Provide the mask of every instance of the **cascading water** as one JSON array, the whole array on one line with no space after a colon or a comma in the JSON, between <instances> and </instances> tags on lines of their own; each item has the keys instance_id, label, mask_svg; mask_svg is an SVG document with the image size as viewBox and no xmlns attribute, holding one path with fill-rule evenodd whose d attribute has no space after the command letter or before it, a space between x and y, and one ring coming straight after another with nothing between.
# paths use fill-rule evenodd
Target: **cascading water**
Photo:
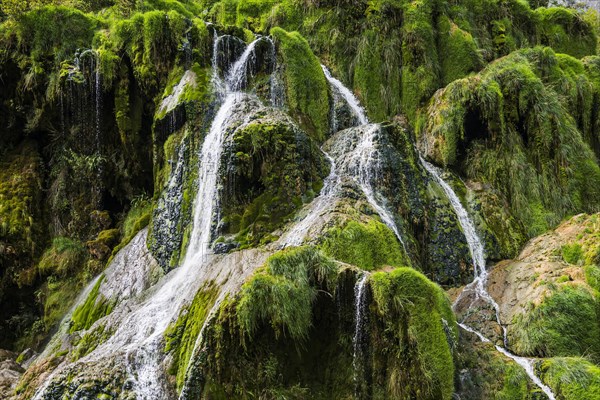
<instances>
[{"instance_id":1,"label":"cascading water","mask_svg":"<svg viewBox=\"0 0 600 400\"><path fill-rule=\"evenodd\" d=\"M351 109L358 120L359 125L364 125L369 123L368 119L365 113L358 100L350 90L340 81L332 76L330 72L326 66L322 65L321 66L326 78L330 84L342 97L346 101L348 105Z\"/></svg>"},{"instance_id":2,"label":"cascading water","mask_svg":"<svg viewBox=\"0 0 600 400\"><path fill-rule=\"evenodd\" d=\"M381 127L376 124L368 125L368 119L357 98L338 80L332 77L326 67L322 66L325 76L334 89L339 93L350 108L360 124L361 136L358 143L352 148L345 147L337 156L338 161L328 153L324 152L331 164L330 174L325 180L323 188L320 194L309 206L309 210L303 220L293 226L280 240L280 244L284 247L290 245L300 245L303 241L310 228L314 223L333 203L342 181L341 176L349 177L357 183L369 203L375 210L383 221L394 233L406 252L406 247L392 213L377 198L378 196L373 186L373 182L377 182L377 175L381 168L381 164L379 160L379 153L375 145L375 137Z\"/></svg>"},{"instance_id":3,"label":"cascading water","mask_svg":"<svg viewBox=\"0 0 600 400\"><path fill-rule=\"evenodd\" d=\"M504 345L507 346L506 328L501 323L499 306L487 291L486 287L488 275L486 267L485 250L483 243L477 233L473 222L465 208L452 188L442 177L438 168L425 160L419 155L420 161L423 166L442 188L451 204L458 218L460 224L465 235L471 255L474 268L474 280L463 289L454 304L456 305L460 300L465 292L474 292L476 297L481 299L492 306L495 311L497 323L502 327L503 333ZM517 356L511 353L501 346L495 345L497 351L510 358L522 367L533 382L547 395L550 400L555 400L555 397L550 388L542 383L535 373L533 367L533 360L526 358ZM465 330L475 334L484 342L491 342L484 335L463 323L457 324Z\"/></svg>"},{"instance_id":4,"label":"cascading water","mask_svg":"<svg viewBox=\"0 0 600 400\"><path fill-rule=\"evenodd\" d=\"M251 54L254 42L234 64L222 85L217 74L215 85L216 89L224 88L222 95L223 101L204 140L200 156L199 185L194 204L193 227L185 259L181 266L173 271L151 289L151 293L138 305L120 320L116 330L110 338L85 357L78 361L83 362L92 362L113 357L118 353L124 353L131 387L135 392L138 399L152 399L168 397L167 393L168 387L162 363L163 352L162 343L163 335L170 322L175 319L183 305L192 299L202 282L202 271L210 251L214 217L217 211L218 181L218 174L225 133L231 121L232 110L243 97L241 93L237 91L245 80L235 75L247 73L244 66ZM43 399L45 389L43 388L36 393L35 399ZM218 40L214 41L217 48Z\"/></svg>"},{"instance_id":5,"label":"cascading water","mask_svg":"<svg viewBox=\"0 0 600 400\"><path fill-rule=\"evenodd\" d=\"M347 161L345 164L350 173L356 180L370 205L374 208L382 220L393 232L402 245L406 254L407 254L406 246L398 227L392 214L382 202L378 201L378 195L373 186L373 182L377 182L380 178L378 175L381 170L380 154L375 145L375 138L380 129L379 124L374 124L366 126L359 142L354 148L351 153L347 155Z\"/></svg>"},{"instance_id":6,"label":"cascading water","mask_svg":"<svg viewBox=\"0 0 600 400\"><path fill-rule=\"evenodd\" d=\"M427 171L443 189L457 217L466 239L471 256L474 269L474 279L465 289L461 294L466 291L474 291L476 297L482 299L493 307L495 311L497 323L501 326L500 318L500 307L487 291L486 287L488 275L484 251L484 246L475 229L473 222L454 191L446 181L442 178L439 170L433 165L425 160L419 155L421 163Z\"/></svg>"},{"instance_id":7,"label":"cascading water","mask_svg":"<svg viewBox=\"0 0 600 400\"><path fill-rule=\"evenodd\" d=\"M364 360L366 356L366 352L368 333L366 329L368 326L368 302L367 293L369 273L363 272L356 284L354 289L355 299L355 329L353 339L353 364L355 388L356 397L359 398L361 385L364 377Z\"/></svg>"}]
</instances>

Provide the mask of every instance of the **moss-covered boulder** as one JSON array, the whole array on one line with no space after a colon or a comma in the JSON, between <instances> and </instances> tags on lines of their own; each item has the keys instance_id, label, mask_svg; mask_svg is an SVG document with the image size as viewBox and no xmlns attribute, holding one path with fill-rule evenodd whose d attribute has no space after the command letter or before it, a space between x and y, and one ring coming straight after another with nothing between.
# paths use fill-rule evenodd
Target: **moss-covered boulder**
<instances>
[{"instance_id":1,"label":"moss-covered boulder","mask_svg":"<svg viewBox=\"0 0 600 400\"><path fill-rule=\"evenodd\" d=\"M556 230L533 239L523 250L516 260L501 262L492 269L489 282L489 292L500 304L500 318L507 327L509 348L518 354L537 357L586 356L596 361L600 353L599 343L600 331L598 315L597 268L594 264L598 246L598 214L576 216L560 225Z\"/></svg>"},{"instance_id":2,"label":"moss-covered boulder","mask_svg":"<svg viewBox=\"0 0 600 400\"><path fill-rule=\"evenodd\" d=\"M205 346L190 373L187 395L247 398L247 393L259 392L269 396L283 395L293 398L342 399L357 393L362 398L416 398L420 399L451 398L454 387L454 370L453 351L457 337L454 318L447 298L441 289L421 274L410 268L400 268L390 272L378 272L369 277L367 286L365 316L370 322L357 328L356 313L355 305L358 301L354 287L358 274L356 270L344 268L338 271L339 265L309 246L275 253L244 285L239 294L221 305L219 312L207 327L203 339ZM365 329L365 357L358 361L352 339L357 329ZM365 362L364 368L358 368L357 362Z\"/></svg>"},{"instance_id":3,"label":"moss-covered boulder","mask_svg":"<svg viewBox=\"0 0 600 400\"><path fill-rule=\"evenodd\" d=\"M513 214L526 226L529 235L540 234L569 213L580 211L596 211L600 206L596 200L600 198L596 192L600 178L600 168L593 152L577 124L579 111L570 110L561 103L558 96L563 91L555 89L555 81L565 82L565 87L576 91L577 80L586 78L582 68L578 79L572 76L570 65L580 63L575 60L565 64L550 48L537 48L516 52L490 65L478 75L453 82L434 96L418 133L421 146L426 155L441 164L452 166L468 177L491 185L503 194ZM594 96L588 93L588 100L593 101Z\"/></svg>"}]
</instances>

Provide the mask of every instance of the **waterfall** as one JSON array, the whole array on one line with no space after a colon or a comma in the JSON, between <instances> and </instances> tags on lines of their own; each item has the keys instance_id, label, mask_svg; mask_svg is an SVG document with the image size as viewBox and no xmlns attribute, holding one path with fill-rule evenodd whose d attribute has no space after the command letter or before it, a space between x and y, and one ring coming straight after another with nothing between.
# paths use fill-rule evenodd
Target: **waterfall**
<instances>
[{"instance_id":1,"label":"waterfall","mask_svg":"<svg viewBox=\"0 0 600 400\"><path fill-rule=\"evenodd\" d=\"M537 386L545 393L550 400L557 400L551 389L540 380L535 373L533 366L533 361L534 360L514 355L501 346L494 345L497 351L516 362L516 363L522 367L533 382ZM485 343L492 343L485 336L465 324L459 323L458 325L463 329L478 336L481 341Z\"/></svg>"},{"instance_id":2,"label":"waterfall","mask_svg":"<svg viewBox=\"0 0 600 400\"><path fill-rule=\"evenodd\" d=\"M202 145L198 177L198 189L193 205L193 226L185 258L181 266L172 271L145 295L138 304L127 304L123 317L112 336L79 362L97 362L102 359L113 358L120 353L124 353L129 379L128 385L134 390L138 399L168 398L166 391L169 387L162 362L163 355L163 335L169 324L176 319L183 306L192 299L202 283L202 278L209 259L214 217L217 212L219 170L224 137L232 118L233 108L244 99L242 93L236 91L238 87L236 82L243 82L245 78L240 78L235 74L246 74L247 69L243 67L252 51L245 51L226 77L224 85L219 85L220 79L217 74L215 81L217 90L224 89L221 93L222 102ZM43 399L45 388L36 393L36 399ZM218 37L215 41L215 53L218 42Z\"/></svg>"},{"instance_id":3,"label":"waterfall","mask_svg":"<svg viewBox=\"0 0 600 400\"><path fill-rule=\"evenodd\" d=\"M364 374L364 359L366 355L366 349L368 338L368 332L365 330L368 325L368 301L367 296L368 280L369 274L364 271L356 283L354 288L355 300L355 329L353 339L353 364L355 388L356 397L359 398L360 388Z\"/></svg>"},{"instance_id":4,"label":"waterfall","mask_svg":"<svg viewBox=\"0 0 600 400\"><path fill-rule=\"evenodd\" d=\"M369 123L368 119L365 113L358 100L350 90L340 81L332 76L330 72L325 65L321 65L326 78L332 87L337 90L347 103L353 112L358 121L360 125L364 125Z\"/></svg>"},{"instance_id":5,"label":"waterfall","mask_svg":"<svg viewBox=\"0 0 600 400\"><path fill-rule=\"evenodd\" d=\"M441 176L439 169L425 160L419 154L420 162L427 171L443 189L458 219L465 236L469 249L474 267L474 280L465 287L456 300L454 304L456 305L466 291L474 291L477 298L481 298L494 308L497 322L502 328L504 345L507 348L507 340L506 327L501 324L500 317L500 310L498 304L487 291L486 287L488 275L484 252L484 245L477 233L472 220L456 194L452 188ZM535 373L533 367L531 359L517 356L511 353L501 346L495 345L497 351L513 360L522 367L534 383L537 386L547 395L550 400L555 400L555 397L550 388L542 383ZM484 335L463 323L457 324L465 330L475 334L484 342L491 342Z\"/></svg>"},{"instance_id":6,"label":"waterfall","mask_svg":"<svg viewBox=\"0 0 600 400\"><path fill-rule=\"evenodd\" d=\"M346 166L360 187L370 205L374 208L384 223L392 230L399 241L402 245L405 253L408 254L405 243L402 237L393 215L382 202L378 201L376 192L373 186L373 182L377 182L381 177L377 175L381 169L380 153L375 146L375 139L376 135L380 130L380 125L376 124L372 124L365 127L359 142L347 157Z\"/></svg>"},{"instance_id":7,"label":"waterfall","mask_svg":"<svg viewBox=\"0 0 600 400\"><path fill-rule=\"evenodd\" d=\"M367 125L368 120L356 97L338 80L332 77L326 67L322 66L325 75L330 83L339 93L352 110L361 126L354 128L360 130L361 136L357 144L351 143L351 139L344 138L343 147L336 156L338 161L324 150L325 155L330 162L331 168L329 176L325 179L323 188L320 194L308 207L308 212L303 220L293 226L280 240L281 247L292 245L297 246L302 244L310 228L326 210L332 206L341 185L341 175L347 176L356 182L365 196L368 202L374 209L382 220L393 232L407 254L406 246L392 213L386 207L383 202L378 200L378 196L373 185L378 179L378 173L381 169L380 155L375 145L375 138L380 129L378 124Z\"/></svg>"},{"instance_id":8,"label":"waterfall","mask_svg":"<svg viewBox=\"0 0 600 400\"><path fill-rule=\"evenodd\" d=\"M466 239L474 267L474 280L467 286L468 290L474 290L477 297L481 298L489 304L495 309L497 322L501 327L499 306L487 291L486 287L488 275L484 251L484 246L482 241L478 235L473 222L468 213L461 203L459 198L447 182L442 178L439 170L433 165L425 160L419 155L420 160L422 164L427 171L443 189L457 217Z\"/></svg>"}]
</instances>

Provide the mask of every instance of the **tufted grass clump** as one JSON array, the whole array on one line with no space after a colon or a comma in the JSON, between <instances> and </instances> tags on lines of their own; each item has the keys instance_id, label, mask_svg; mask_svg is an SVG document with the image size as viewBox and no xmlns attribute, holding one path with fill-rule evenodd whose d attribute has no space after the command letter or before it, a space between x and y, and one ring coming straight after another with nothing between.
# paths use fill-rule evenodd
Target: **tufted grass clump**
<instances>
[{"instance_id":1,"label":"tufted grass clump","mask_svg":"<svg viewBox=\"0 0 600 400\"><path fill-rule=\"evenodd\" d=\"M394 234L388 227L379 221L372 220L367 223L362 223L354 221L350 221L343 226L339 226L331 229L325 234L325 238L321 246L323 253L335 259L361 268L368 271L380 268L384 266L401 266L406 265L402 248Z\"/></svg>"},{"instance_id":2,"label":"tufted grass clump","mask_svg":"<svg viewBox=\"0 0 600 400\"><path fill-rule=\"evenodd\" d=\"M440 287L412 268L397 268L390 272L375 272L369 279L376 315L382 327L373 346L374 368L375 374L381 373L386 381L387 392L385 398L413 398L424 399L428 398L451 399L454 391L454 364L453 355L455 342L458 337L455 318L448 298Z\"/></svg>"},{"instance_id":3,"label":"tufted grass clump","mask_svg":"<svg viewBox=\"0 0 600 400\"><path fill-rule=\"evenodd\" d=\"M51 247L46 250L42 256L38 264L38 271L43 275L55 275L64 278L69 274L77 271L82 265L87 255L86 249L81 242L65 237L58 237L53 239Z\"/></svg>"},{"instance_id":4,"label":"tufted grass clump","mask_svg":"<svg viewBox=\"0 0 600 400\"><path fill-rule=\"evenodd\" d=\"M600 358L600 327L598 321L598 302L592 293L586 288L579 286L572 286L567 284L543 298L538 305L532 305L527 312L516 316L508 331L512 350L521 355L541 357L566 356L588 356L595 360Z\"/></svg>"},{"instance_id":5,"label":"tufted grass clump","mask_svg":"<svg viewBox=\"0 0 600 400\"><path fill-rule=\"evenodd\" d=\"M547 359L542 362L537 367L541 375L541 379L551 388L558 398L566 400L594 400L600 398L600 367L583 358L575 357L560 357Z\"/></svg>"},{"instance_id":6,"label":"tufted grass clump","mask_svg":"<svg viewBox=\"0 0 600 400\"><path fill-rule=\"evenodd\" d=\"M582 260L583 256L583 250L581 244L577 243L567 244L562 246L561 250L561 254L564 261L570 264L577 265Z\"/></svg>"},{"instance_id":7,"label":"tufted grass clump","mask_svg":"<svg viewBox=\"0 0 600 400\"><path fill-rule=\"evenodd\" d=\"M252 338L257 331L266 324L274 330L276 337L288 336L296 342L302 342L308 338L308 331L312 324L312 306L319 290L333 290L334 281L337 274L337 265L330 259L326 257L313 247L298 247L284 250L269 257L264 267L260 270L247 282L243 286L240 292L236 309L237 319L242 335Z\"/></svg>"}]
</instances>

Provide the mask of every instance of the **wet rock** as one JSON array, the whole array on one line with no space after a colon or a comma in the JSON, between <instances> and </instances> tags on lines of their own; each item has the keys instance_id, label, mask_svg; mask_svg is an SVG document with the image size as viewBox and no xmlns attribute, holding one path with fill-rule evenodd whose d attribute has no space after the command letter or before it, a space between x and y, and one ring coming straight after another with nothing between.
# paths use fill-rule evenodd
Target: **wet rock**
<instances>
[{"instance_id":1,"label":"wet rock","mask_svg":"<svg viewBox=\"0 0 600 400\"><path fill-rule=\"evenodd\" d=\"M18 357L15 353L5 350L0 350L0 398L6 399L10 399L17 384L25 370L14 360Z\"/></svg>"},{"instance_id":2,"label":"wet rock","mask_svg":"<svg viewBox=\"0 0 600 400\"><path fill-rule=\"evenodd\" d=\"M224 254L236 249L239 247L239 243L226 243L222 242L220 243L216 243L213 248L214 253L217 254Z\"/></svg>"}]
</instances>

